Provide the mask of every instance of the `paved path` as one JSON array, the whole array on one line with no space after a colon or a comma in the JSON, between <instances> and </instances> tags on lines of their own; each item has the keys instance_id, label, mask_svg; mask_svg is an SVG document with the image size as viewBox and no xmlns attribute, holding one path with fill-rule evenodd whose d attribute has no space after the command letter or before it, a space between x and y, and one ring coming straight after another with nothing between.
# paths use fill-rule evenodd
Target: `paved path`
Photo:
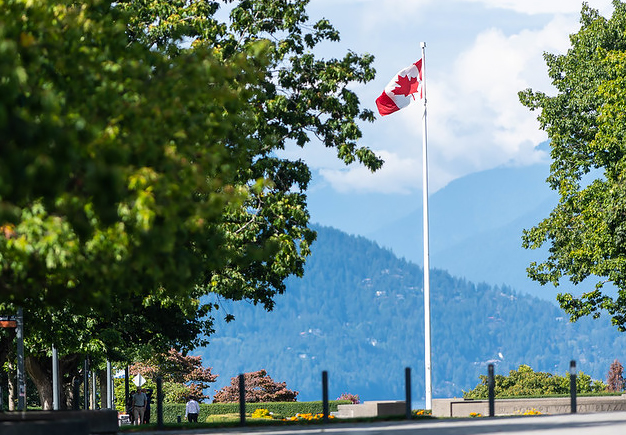
<instances>
[{"instance_id":1,"label":"paved path","mask_svg":"<svg viewBox=\"0 0 626 435\"><path fill-rule=\"evenodd\" d=\"M586 414L493 418L424 420L405 422L366 423L356 424L333 424L326 426L304 426L264 428L256 427L178 431L140 432L144 435L214 435L221 434L230 435L243 434L266 435L302 435L319 434L344 435L381 435L385 434L396 435L496 435L500 434L519 435L626 435L626 412Z\"/></svg>"}]
</instances>

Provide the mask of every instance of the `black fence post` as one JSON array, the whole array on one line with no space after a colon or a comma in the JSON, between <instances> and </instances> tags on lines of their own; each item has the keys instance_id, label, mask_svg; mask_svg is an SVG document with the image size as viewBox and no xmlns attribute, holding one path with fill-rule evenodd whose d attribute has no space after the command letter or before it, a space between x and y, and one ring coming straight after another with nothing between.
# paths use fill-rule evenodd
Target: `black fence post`
<instances>
[{"instance_id":1,"label":"black fence post","mask_svg":"<svg viewBox=\"0 0 626 435\"><path fill-rule=\"evenodd\" d=\"M329 419L329 411L328 388L328 372L323 370L322 375L322 385L323 417L323 423L327 423Z\"/></svg>"},{"instance_id":2,"label":"black fence post","mask_svg":"<svg viewBox=\"0 0 626 435\"><path fill-rule=\"evenodd\" d=\"M163 400L162 383L162 379L159 375L156 380L157 394L157 429L163 429L164 425L163 416Z\"/></svg>"},{"instance_id":3,"label":"black fence post","mask_svg":"<svg viewBox=\"0 0 626 435\"><path fill-rule=\"evenodd\" d=\"M84 360L83 369L83 397L84 395L83 407L84 411L89 409L89 360L87 355Z\"/></svg>"},{"instance_id":4,"label":"black fence post","mask_svg":"<svg viewBox=\"0 0 626 435\"><path fill-rule=\"evenodd\" d=\"M411 404L412 399L411 386L411 370L408 366L405 369L405 407L406 419L410 420L412 417L411 407L412 403Z\"/></svg>"},{"instance_id":5,"label":"black fence post","mask_svg":"<svg viewBox=\"0 0 626 435\"><path fill-rule=\"evenodd\" d=\"M488 364L488 387L489 409L489 416L494 418L495 414L495 385L494 368L494 364Z\"/></svg>"},{"instance_id":6,"label":"black fence post","mask_svg":"<svg viewBox=\"0 0 626 435\"><path fill-rule=\"evenodd\" d=\"M80 379L76 378L73 381L73 392L72 409L76 411L80 409L80 397L81 399L80 390Z\"/></svg>"},{"instance_id":7,"label":"black fence post","mask_svg":"<svg viewBox=\"0 0 626 435\"><path fill-rule=\"evenodd\" d=\"M576 363L573 359L570 362L570 387L571 409L571 413L577 413L577 400L576 381L577 377L576 370Z\"/></svg>"},{"instance_id":8,"label":"black fence post","mask_svg":"<svg viewBox=\"0 0 626 435\"><path fill-rule=\"evenodd\" d=\"M239 374L239 400L240 422L240 426L245 426L246 422L246 402L245 398L246 396L245 383L245 379L244 374Z\"/></svg>"},{"instance_id":9,"label":"black fence post","mask_svg":"<svg viewBox=\"0 0 626 435\"><path fill-rule=\"evenodd\" d=\"M129 371L129 367L128 364L125 368L125 372L124 377L125 375L124 384L124 410L126 411L128 407L129 402L130 390L129 378L130 374ZM129 411L132 413L132 410ZM157 400L158 402L158 397Z\"/></svg>"}]
</instances>

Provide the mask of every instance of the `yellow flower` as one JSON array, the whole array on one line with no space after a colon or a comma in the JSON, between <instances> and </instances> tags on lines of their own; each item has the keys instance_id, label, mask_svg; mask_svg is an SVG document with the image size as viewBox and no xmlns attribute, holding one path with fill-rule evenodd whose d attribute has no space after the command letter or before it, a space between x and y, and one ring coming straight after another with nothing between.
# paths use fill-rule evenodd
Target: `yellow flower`
<instances>
[{"instance_id":1,"label":"yellow flower","mask_svg":"<svg viewBox=\"0 0 626 435\"><path fill-rule=\"evenodd\" d=\"M252 413L251 418L260 418L271 419L272 417L270 413L267 409L259 408Z\"/></svg>"},{"instance_id":2,"label":"yellow flower","mask_svg":"<svg viewBox=\"0 0 626 435\"><path fill-rule=\"evenodd\" d=\"M525 410L521 415L541 415L541 412L534 408L530 408L532 409Z\"/></svg>"}]
</instances>

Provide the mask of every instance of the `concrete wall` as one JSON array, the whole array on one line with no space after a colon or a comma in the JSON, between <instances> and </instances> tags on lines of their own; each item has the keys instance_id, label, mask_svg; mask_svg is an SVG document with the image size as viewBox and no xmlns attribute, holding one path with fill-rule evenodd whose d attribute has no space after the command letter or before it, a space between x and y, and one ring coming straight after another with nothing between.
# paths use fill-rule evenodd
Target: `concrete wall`
<instances>
[{"instance_id":1,"label":"concrete wall","mask_svg":"<svg viewBox=\"0 0 626 435\"><path fill-rule=\"evenodd\" d=\"M571 412L569 397L557 398L511 399L496 399L495 404L495 415L499 416L510 415L521 415L530 411L534 410L544 414L563 414ZM489 416L489 404L487 400L468 400L456 399L433 399L433 406L432 415L436 417L468 417L472 413L479 413L485 416ZM626 411L626 395L620 396L592 397L577 397L577 412L584 413L619 411Z\"/></svg>"},{"instance_id":2,"label":"concrete wall","mask_svg":"<svg viewBox=\"0 0 626 435\"><path fill-rule=\"evenodd\" d=\"M117 411L107 409L102 410L58 411L42 411L8 412L0 413L0 431L1 435L14 433L27 434L37 434L41 433L47 435L84 434L100 435L117 433L118 429ZM42 426L51 428L47 433L39 431ZM66 425L72 426L74 430L66 430Z\"/></svg>"},{"instance_id":3,"label":"concrete wall","mask_svg":"<svg viewBox=\"0 0 626 435\"><path fill-rule=\"evenodd\" d=\"M332 414L337 418L351 418L368 417L387 416L404 415L406 412L405 401L366 401L362 404L352 404L338 405L338 411Z\"/></svg>"},{"instance_id":4,"label":"concrete wall","mask_svg":"<svg viewBox=\"0 0 626 435\"><path fill-rule=\"evenodd\" d=\"M0 421L0 434L5 435L90 435L87 422L83 420L46 421L40 420L38 421Z\"/></svg>"}]
</instances>

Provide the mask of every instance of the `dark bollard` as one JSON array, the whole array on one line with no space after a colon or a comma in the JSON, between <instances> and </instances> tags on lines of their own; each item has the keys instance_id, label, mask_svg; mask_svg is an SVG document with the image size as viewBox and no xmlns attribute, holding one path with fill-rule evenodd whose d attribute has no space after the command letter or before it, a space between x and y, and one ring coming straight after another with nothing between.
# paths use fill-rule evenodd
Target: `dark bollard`
<instances>
[{"instance_id":1,"label":"dark bollard","mask_svg":"<svg viewBox=\"0 0 626 435\"><path fill-rule=\"evenodd\" d=\"M495 385L494 368L494 364L488 364L488 387L489 409L489 416L494 418L495 414Z\"/></svg>"},{"instance_id":2,"label":"dark bollard","mask_svg":"<svg viewBox=\"0 0 626 435\"><path fill-rule=\"evenodd\" d=\"M406 419L410 420L412 418L411 405L412 398L411 387L411 370L408 366L405 370L405 405Z\"/></svg>"},{"instance_id":3,"label":"dark bollard","mask_svg":"<svg viewBox=\"0 0 626 435\"><path fill-rule=\"evenodd\" d=\"M576 363L573 359L570 363L570 386L571 408L571 413L577 413L577 404L576 377L577 379L576 370Z\"/></svg>"},{"instance_id":4,"label":"dark bollard","mask_svg":"<svg viewBox=\"0 0 626 435\"><path fill-rule=\"evenodd\" d=\"M240 426L245 426L246 422L246 417L245 410L246 412L245 399L245 382L244 375L240 373L239 378L239 388L240 422Z\"/></svg>"},{"instance_id":5,"label":"dark bollard","mask_svg":"<svg viewBox=\"0 0 626 435\"><path fill-rule=\"evenodd\" d=\"M72 409L76 411L80 409L80 380L78 379L74 379L73 384L73 394Z\"/></svg>"},{"instance_id":6,"label":"dark bollard","mask_svg":"<svg viewBox=\"0 0 626 435\"><path fill-rule=\"evenodd\" d=\"M83 390L84 394L83 407L84 411L89 409L89 360L87 356L84 360L83 373Z\"/></svg>"},{"instance_id":7,"label":"dark bollard","mask_svg":"<svg viewBox=\"0 0 626 435\"><path fill-rule=\"evenodd\" d=\"M178 414L177 419L177 423L178 423L180 424L182 419L180 414L179 416Z\"/></svg>"},{"instance_id":8,"label":"dark bollard","mask_svg":"<svg viewBox=\"0 0 626 435\"><path fill-rule=\"evenodd\" d=\"M127 366L125 367L124 392L125 396L124 397L124 404L125 410L129 403L130 391L130 386L129 381L130 383L130 378L129 367ZM132 409L130 412L132 413Z\"/></svg>"},{"instance_id":9,"label":"dark bollard","mask_svg":"<svg viewBox=\"0 0 626 435\"><path fill-rule=\"evenodd\" d=\"M157 394L157 429L163 429L164 425L163 420L163 402L162 383L162 379L159 375L156 380Z\"/></svg>"},{"instance_id":10,"label":"dark bollard","mask_svg":"<svg viewBox=\"0 0 626 435\"><path fill-rule=\"evenodd\" d=\"M328 388L328 372L323 370L322 375L322 382L323 416L323 422L328 424L329 416L329 411Z\"/></svg>"}]
</instances>

